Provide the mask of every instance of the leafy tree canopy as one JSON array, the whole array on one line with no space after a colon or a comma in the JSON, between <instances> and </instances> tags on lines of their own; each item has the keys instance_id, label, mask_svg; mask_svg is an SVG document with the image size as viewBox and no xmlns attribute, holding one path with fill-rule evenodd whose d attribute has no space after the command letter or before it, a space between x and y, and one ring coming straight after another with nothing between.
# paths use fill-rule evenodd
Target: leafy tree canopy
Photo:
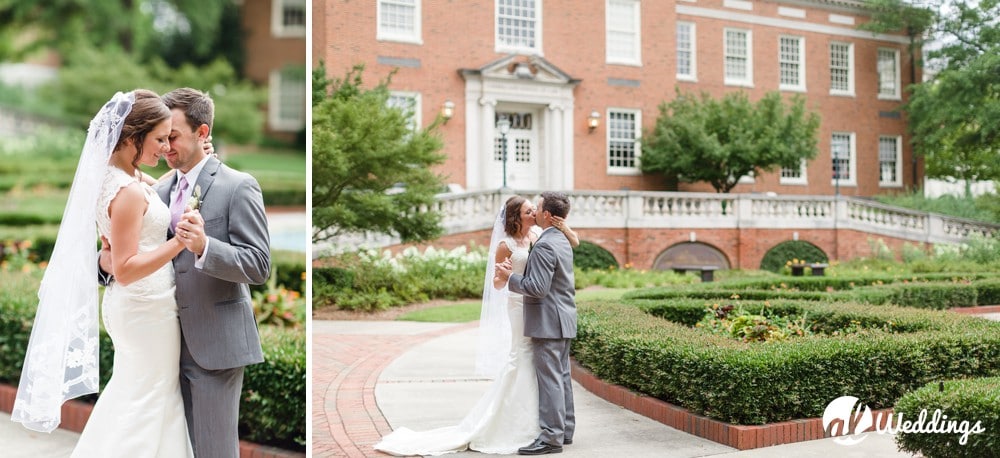
<instances>
[{"instance_id":1,"label":"leafy tree canopy","mask_svg":"<svg viewBox=\"0 0 1000 458\"><path fill-rule=\"evenodd\" d=\"M240 5L230 0L7 0L0 3L0 60L17 60L40 49L53 49L61 56L71 56L82 47L122 51L141 62L158 56L172 66L190 63L204 66L221 55L237 69L241 69L244 60L243 37L239 15Z\"/></svg>"},{"instance_id":2,"label":"leafy tree canopy","mask_svg":"<svg viewBox=\"0 0 1000 458\"><path fill-rule=\"evenodd\" d=\"M371 89L363 87L363 66L356 66L342 79L329 80L322 62L313 72L313 154L312 158L313 242L326 240L343 234L370 231L400 236L403 241L420 241L434 238L441 234L440 215L432 211L419 211L433 206L436 194L443 188L442 178L430 170L432 166L443 163L445 156L439 152L444 145L435 133L439 120L425 129L411 127L411 112L388 106L390 77Z\"/></svg>"},{"instance_id":3,"label":"leafy tree canopy","mask_svg":"<svg viewBox=\"0 0 1000 458\"><path fill-rule=\"evenodd\" d=\"M1000 0L927 0L923 1L871 0L869 4L873 12L872 21L864 27L877 32L904 30L911 36L911 43L925 44L931 77L928 81L910 86L910 98L903 107L907 113L915 152L925 157L925 174L931 178L965 182L968 194L971 181L1000 179L1000 162L995 160L1000 148L1000 40Z\"/></svg>"},{"instance_id":4,"label":"leafy tree canopy","mask_svg":"<svg viewBox=\"0 0 1000 458\"><path fill-rule=\"evenodd\" d=\"M818 115L807 111L802 97L793 97L787 105L778 92L770 92L754 104L744 92L731 92L718 100L705 93L698 95L681 93L678 89L676 97L668 103L662 103L659 108L660 114L652 131L643 138L641 164L644 173L659 173L691 182L706 181L718 192L728 192L737 185L739 179L753 172L772 171L780 167L798 168L801 160L813 159L817 152Z\"/></svg>"}]
</instances>

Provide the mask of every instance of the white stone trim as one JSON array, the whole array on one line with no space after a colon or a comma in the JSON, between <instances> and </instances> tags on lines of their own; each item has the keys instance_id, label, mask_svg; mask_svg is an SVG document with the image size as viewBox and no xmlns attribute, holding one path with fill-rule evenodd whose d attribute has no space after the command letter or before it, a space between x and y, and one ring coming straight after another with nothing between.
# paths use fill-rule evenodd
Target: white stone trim
<instances>
[{"instance_id":1,"label":"white stone trim","mask_svg":"<svg viewBox=\"0 0 1000 458\"><path fill-rule=\"evenodd\" d=\"M677 14L689 16L709 18L770 27L775 27L806 32L817 33L870 40L877 40L901 44L908 44L908 37L884 34L874 34L870 32L855 29L780 18L767 17L746 13L741 13L730 11L678 4L675 9Z\"/></svg>"}]
</instances>

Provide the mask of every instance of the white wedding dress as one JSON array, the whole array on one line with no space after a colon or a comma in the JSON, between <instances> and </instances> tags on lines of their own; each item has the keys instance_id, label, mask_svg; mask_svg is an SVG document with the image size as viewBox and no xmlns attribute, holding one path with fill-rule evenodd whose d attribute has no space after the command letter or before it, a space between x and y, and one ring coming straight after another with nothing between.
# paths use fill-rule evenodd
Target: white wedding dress
<instances>
[{"instance_id":1,"label":"white wedding dress","mask_svg":"<svg viewBox=\"0 0 1000 458\"><path fill-rule=\"evenodd\" d=\"M115 347L113 375L100 396L71 457L155 457L159 458L194 457L188 434L179 378L180 328L177 312L173 265L168 262L154 273L127 286L114 283L106 289L102 307L103 323ZM169 209L148 185L142 184L149 205L143 217L138 249L139 253L151 251L165 241L170 220ZM109 166L97 204L97 222L100 233L110 239L110 222L108 207L121 188L136 182L136 178L113 166Z\"/></svg>"},{"instance_id":2,"label":"white wedding dress","mask_svg":"<svg viewBox=\"0 0 1000 458\"><path fill-rule=\"evenodd\" d=\"M540 433L538 418L538 393L536 375L532 360L531 339L524 336L523 297L518 294L511 293L508 303L512 343L506 364L486 392L458 425L418 432L402 427L385 436L374 448L397 456L424 455L437 455L463 451L468 449L491 454L514 454L520 448L531 444ZM528 258L528 248L521 248L509 237L503 240L512 251L511 259L514 272L523 274Z\"/></svg>"}]
</instances>

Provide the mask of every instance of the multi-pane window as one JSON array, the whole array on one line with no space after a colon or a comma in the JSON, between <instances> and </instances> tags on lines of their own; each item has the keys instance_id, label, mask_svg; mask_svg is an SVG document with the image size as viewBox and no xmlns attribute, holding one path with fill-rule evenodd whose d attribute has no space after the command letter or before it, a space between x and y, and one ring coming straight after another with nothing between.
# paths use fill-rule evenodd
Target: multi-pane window
<instances>
[{"instance_id":1,"label":"multi-pane window","mask_svg":"<svg viewBox=\"0 0 1000 458\"><path fill-rule=\"evenodd\" d=\"M419 43L421 39L420 0L379 0L378 5L378 20L377 39L382 40Z\"/></svg>"},{"instance_id":2,"label":"multi-pane window","mask_svg":"<svg viewBox=\"0 0 1000 458\"><path fill-rule=\"evenodd\" d=\"M622 173L639 173L638 159L640 154L640 146L637 140L641 123L641 112L637 110L613 110L608 111L607 133L608 137L608 171Z\"/></svg>"},{"instance_id":3,"label":"multi-pane window","mask_svg":"<svg viewBox=\"0 0 1000 458\"><path fill-rule=\"evenodd\" d=\"M677 47L676 51L677 65L677 79L694 80L697 78L696 67L696 53L695 24L686 22L676 22L676 39Z\"/></svg>"},{"instance_id":4,"label":"multi-pane window","mask_svg":"<svg viewBox=\"0 0 1000 458\"><path fill-rule=\"evenodd\" d=\"M854 91L853 74L853 45L849 43L835 42L830 44L830 52L831 94L853 95Z\"/></svg>"},{"instance_id":5,"label":"multi-pane window","mask_svg":"<svg viewBox=\"0 0 1000 458\"><path fill-rule=\"evenodd\" d=\"M832 176L835 183L841 185L850 184L854 184L855 179L853 171L854 169L853 159L854 155L853 146L853 134L849 133L833 133L831 139Z\"/></svg>"},{"instance_id":6,"label":"multi-pane window","mask_svg":"<svg viewBox=\"0 0 1000 458\"><path fill-rule=\"evenodd\" d=\"M411 130L416 130L421 126L420 111L420 97L419 93L411 92L400 92L392 91L387 101L387 105L392 108L396 108L402 111L408 119L408 123Z\"/></svg>"},{"instance_id":7,"label":"multi-pane window","mask_svg":"<svg viewBox=\"0 0 1000 458\"><path fill-rule=\"evenodd\" d=\"M900 149L901 138L897 136L880 136L878 152L879 154L879 184L885 186L899 186L901 183L901 147Z\"/></svg>"},{"instance_id":8,"label":"multi-pane window","mask_svg":"<svg viewBox=\"0 0 1000 458\"><path fill-rule=\"evenodd\" d=\"M277 131L299 131L305 126L306 108L307 102L304 69L300 68L289 67L271 72L269 79L268 120L270 128Z\"/></svg>"},{"instance_id":9,"label":"multi-pane window","mask_svg":"<svg viewBox=\"0 0 1000 458\"><path fill-rule=\"evenodd\" d=\"M807 179L805 171L806 169L806 161L803 159L797 167L781 167L780 176L779 180L780 184L807 184Z\"/></svg>"},{"instance_id":10,"label":"multi-pane window","mask_svg":"<svg viewBox=\"0 0 1000 458\"><path fill-rule=\"evenodd\" d=\"M899 50L880 48L878 51L878 57L877 66L878 76L879 98L900 99Z\"/></svg>"},{"instance_id":11,"label":"multi-pane window","mask_svg":"<svg viewBox=\"0 0 1000 458\"><path fill-rule=\"evenodd\" d=\"M779 39L779 88L785 90L791 90L804 91L805 87L804 42L804 38L791 36L781 36Z\"/></svg>"},{"instance_id":12,"label":"multi-pane window","mask_svg":"<svg viewBox=\"0 0 1000 458\"><path fill-rule=\"evenodd\" d=\"M540 0L496 0L497 9L496 16L496 46L499 51L528 52L534 54L541 53L541 21Z\"/></svg>"},{"instance_id":13,"label":"multi-pane window","mask_svg":"<svg viewBox=\"0 0 1000 458\"><path fill-rule=\"evenodd\" d=\"M607 0L606 9L606 59L608 63L632 64L637 65L641 64L640 17L640 3L636 0Z\"/></svg>"},{"instance_id":14,"label":"multi-pane window","mask_svg":"<svg viewBox=\"0 0 1000 458\"><path fill-rule=\"evenodd\" d=\"M304 37L306 33L306 0L272 0L272 34L277 37Z\"/></svg>"},{"instance_id":15,"label":"multi-pane window","mask_svg":"<svg viewBox=\"0 0 1000 458\"><path fill-rule=\"evenodd\" d=\"M726 84L748 86L752 85L752 53L751 34L749 30L735 29L726 28L724 32L724 79Z\"/></svg>"}]
</instances>

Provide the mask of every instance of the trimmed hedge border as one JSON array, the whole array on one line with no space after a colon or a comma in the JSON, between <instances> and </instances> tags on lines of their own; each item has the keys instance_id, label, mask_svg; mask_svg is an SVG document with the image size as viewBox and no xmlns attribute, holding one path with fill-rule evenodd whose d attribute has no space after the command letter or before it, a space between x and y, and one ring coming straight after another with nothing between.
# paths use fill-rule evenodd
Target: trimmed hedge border
<instances>
[{"instance_id":1,"label":"trimmed hedge border","mask_svg":"<svg viewBox=\"0 0 1000 458\"><path fill-rule=\"evenodd\" d=\"M978 423L985 430L977 434L968 434L965 445L961 443L963 433L944 434L940 433L896 433L896 440L901 450L921 454L928 458L946 457L951 458L977 458L1000 457L1000 377L991 377L930 383L917 390L903 396L896 402L895 413L902 414L904 421L916 420L922 410L926 409L930 419L936 409L940 409L943 415L947 415L947 421L968 421L968 425L971 429Z\"/></svg>"},{"instance_id":2,"label":"trimmed hedge border","mask_svg":"<svg viewBox=\"0 0 1000 458\"><path fill-rule=\"evenodd\" d=\"M600 378L683 407L704 416L735 424L753 425L821 416L828 402L846 394L856 396L876 409L889 407L906 392L933 381L949 378L1000 374L1000 323L953 314L887 306L875 308L851 303L823 304L805 302L782 304L786 308L801 308L817 318L826 315L828 321L865 319L874 323L891 321L900 334L873 332L837 337L805 337L782 342L747 344L649 316L657 308L660 315L690 313L695 304L673 306L676 301L628 301L624 304L604 303L581 303L578 334L573 347L575 358Z\"/></svg>"}]
</instances>

